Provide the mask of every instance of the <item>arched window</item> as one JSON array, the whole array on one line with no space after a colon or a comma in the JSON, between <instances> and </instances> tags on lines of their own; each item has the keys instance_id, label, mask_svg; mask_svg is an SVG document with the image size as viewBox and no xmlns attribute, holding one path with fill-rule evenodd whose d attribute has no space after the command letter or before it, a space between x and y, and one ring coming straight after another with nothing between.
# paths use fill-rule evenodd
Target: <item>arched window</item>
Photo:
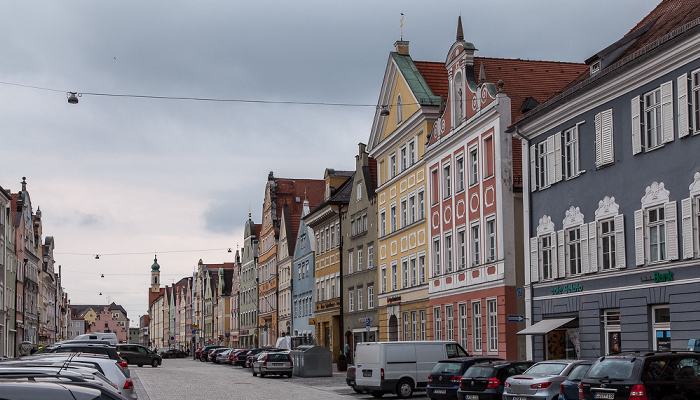
<instances>
[{"instance_id":1,"label":"arched window","mask_svg":"<svg viewBox=\"0 0 700 400\"><path fill-rule=\"evenodd\" d=\"M402 99L401 95L398 95L397 99L396 110L397 120L397 124L399 124L401 123L403 119L402 114Z\"/></svg>"}]
</instances>

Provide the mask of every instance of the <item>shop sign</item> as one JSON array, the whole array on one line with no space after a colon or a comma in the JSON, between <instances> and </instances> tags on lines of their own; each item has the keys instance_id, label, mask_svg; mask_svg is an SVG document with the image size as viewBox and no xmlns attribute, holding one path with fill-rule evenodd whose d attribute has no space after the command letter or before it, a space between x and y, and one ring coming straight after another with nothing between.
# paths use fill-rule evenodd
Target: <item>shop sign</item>
<instances>
[{"instance_id":1,"label":"shop sign","mask_svg":"<svg viewBox=\"0 0 700 400\"><path fill-rule=\"evenodd\" d=\"M571 283L573 284L562 285L551 288L551 294L554 295L571 293L578 292L582 292L583 288L582 284L578 283Z\"/></svg>"},{"instance_id":2,"label":"shop sign","mask_svg":"<svg viewBox=\"0 0 700 400\"><path fill-rule=\"evenodd\" d=\"M661 272L655 271L654 274L654 283L658 283L665 282L674 281L673 274L669 269L667 272Z\"/></svg>"},{"instance_id":3,"label":"shop sign","mask_svg":"<svg viewBox=\"0 0 700 400\"><path fill-rule=\"evenodd\" d=\"M400 296L396 296L388 297L387 299L387 303L389 304L393 304L400 303L401 301L401 296L399 295Z\"/></svg>"}]
</instances>

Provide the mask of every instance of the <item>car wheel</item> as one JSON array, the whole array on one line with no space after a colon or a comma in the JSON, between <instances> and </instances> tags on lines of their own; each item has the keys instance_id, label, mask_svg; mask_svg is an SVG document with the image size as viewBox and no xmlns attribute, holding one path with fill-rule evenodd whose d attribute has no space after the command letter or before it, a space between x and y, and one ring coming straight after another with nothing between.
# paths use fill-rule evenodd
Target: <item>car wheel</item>
<instances>
[{"instance_id":1,"label":"car wheel","mask_svg":"<svg viewBox=\"0 0 700 400\"><path fill-rule=\"evenodd\" d=\"M254 377L258 375L257 374L255 370L253 368L252 370L252 374Z\"/></svg>"},{"instance_id":2,"label":"car wheel","mask_svg":"<svg viewBox=\"0 0 700 400\"><path fill-rule=\"evenodd\" d=\"M292 378L293 376L293 374L292 373L288 373L287 376L288 378Z\"/></svg>"},{"instance_id":3,"label":"car wheel","mask_svg":"<svg viewBox=\"0 0 700 400\"><path fill-rule=\"evenodd\" d=\"M372 397L376 398L380 398L383 397L384 393L382 392L375 391L371 392Z\"/></svg>"},{"instance_id":4,"label":"car wheel","mask_svg":"<svg viewBox=\"0 0 700 400\"><path fill-rule=\"evenodd\" d=\"M159 364L157 359L153 359L151 363L151 366L154 368L158 367Z\"/></svg>"},{"instance_id":5,"label":"car wheel","mask_svg":"<svg viewBox=\"0 0 700 400\"><path fill-rule=\"evenodd\" d=\"M413 386L412 382L408 379L401 379L397 385L396 389L396 393L398 398L406 398L410 397L413 393Z\"/></svg>"},{"instance_id":6,"label":"car wheel","mask_svg":"<svg viewBox=\"0 0 700 400\"><path fill-rule=\"evenodd\" d=\"M260 378L264 378L265 375L262 371L261 369L260 374Z\"/></svg>"},{"instance_id":7,"label":"car wheel","mask_svg":"<svg viewBox=\"0 0 700 400\"><path fill-rule=\"evenodd\" d=\"M363 390L356 388L358 387L353 386L352 389L357 393L363 393Z\"/></svg>"}]
</instances>

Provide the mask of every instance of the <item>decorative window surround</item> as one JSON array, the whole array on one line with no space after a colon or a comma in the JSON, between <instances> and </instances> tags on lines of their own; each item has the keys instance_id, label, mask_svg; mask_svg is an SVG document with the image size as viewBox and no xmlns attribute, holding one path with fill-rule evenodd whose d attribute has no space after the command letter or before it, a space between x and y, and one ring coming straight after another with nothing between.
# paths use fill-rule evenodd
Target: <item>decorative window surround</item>
<instances>
[{"instance_id":1,"label":"decorative window surround","mask_svg":"<svg viewBox=\"0 0 700 400\"><path fill-rule=\"evenodd\" d=\"M674 123L673 100L673 82L669 81L662 84L657 88L640 96L635 96L631 101L632 129L632 133L633 155L653 150L662 146L666 143L670 142L674 140ZM649 144L645 124L645 99L656 91L658 91L658 98L660 110L660 121L656 123L661 131L659 134L660 140L656 143Z\"/></svg>"},{"instance_id":2,"label":"decorative window surround","mask_svg":"<svg viewBox=\"0 0 700 400\"><path fill-rule=\"evenodd\" d=\"M599 206L595 213L595 222L589 224L589 247L591 264L590 268L592 273L595 267L593 263L596 261L600 270L606 269L604 260L603 260L605 249L609 252L613 252L614 265L609 268L626 268L626 263L624 233L624 215L619 213L619 205L615 202L615 198L606 196L603 200L599 201ZM611 221L615 231L610 232L603 232L603 223L609 228ZM615 240L611 243L603 244L606 236L613 236ZM593 251L597 252L594 257ZM596 243L595 247L592 243Z\"/></svg>"},{"instance_id":3,"label":"decorative window surround","mask_svg":"<svg viewBox=\"0 0 700 400\"><path fill-rule=\"evenodd\" d=\"M689 186L689 191L690 197L686 198L681 201L682 219L683 251L683 258L687 259L700 257L700 237L699 233L700 227L700 172L695 172L693 181Z\"/></svg>"},{"instance_id":4,"label":"decorative window surround","mask_svg":"<svg viewBox=\"0 0 700 400\"><path fill-rule=\"evenodd\" d=\"M654 263L678 259L678 236L676 202L670 202L670 192L666 190L663 183L655 182L646 188L645 194L641 200L641 204L642 208L634 212L635 237L635 261L638 266L651 263L650 242L649 211L662 212L663 220L660 225L663 229L663 237L657 236L657 242L665 244L665 252L661 251L658 260L653 261ZM660 222L660 218L655 222Z\"/></svg>"}]
</instances>

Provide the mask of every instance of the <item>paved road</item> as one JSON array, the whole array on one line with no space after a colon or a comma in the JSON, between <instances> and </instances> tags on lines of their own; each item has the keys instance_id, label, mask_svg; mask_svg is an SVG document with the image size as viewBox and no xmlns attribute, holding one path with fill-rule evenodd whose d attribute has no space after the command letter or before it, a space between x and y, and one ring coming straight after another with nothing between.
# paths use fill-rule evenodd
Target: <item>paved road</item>
<instances>
[{"instance_id":1,"label":"paved road","mask_svg":"<svg viewBox=\"0 0 700 400\"><path fill-rule=\"evenodd\" d=\"M140 400L211 399L223 400L228 399L245 399L328 400L333 399L356 400L373 399L369 394L357 394L345 384L344 373L334 373L334 377L310 378L253 377L250 369L201 362L190 359L165 359L159 368L129 366L133 377L135 377L135 386ZM419 393L419 397L425 398L423 393ZM397 397L386 395L387 398Z\"/></svg>"}]
</instances>

